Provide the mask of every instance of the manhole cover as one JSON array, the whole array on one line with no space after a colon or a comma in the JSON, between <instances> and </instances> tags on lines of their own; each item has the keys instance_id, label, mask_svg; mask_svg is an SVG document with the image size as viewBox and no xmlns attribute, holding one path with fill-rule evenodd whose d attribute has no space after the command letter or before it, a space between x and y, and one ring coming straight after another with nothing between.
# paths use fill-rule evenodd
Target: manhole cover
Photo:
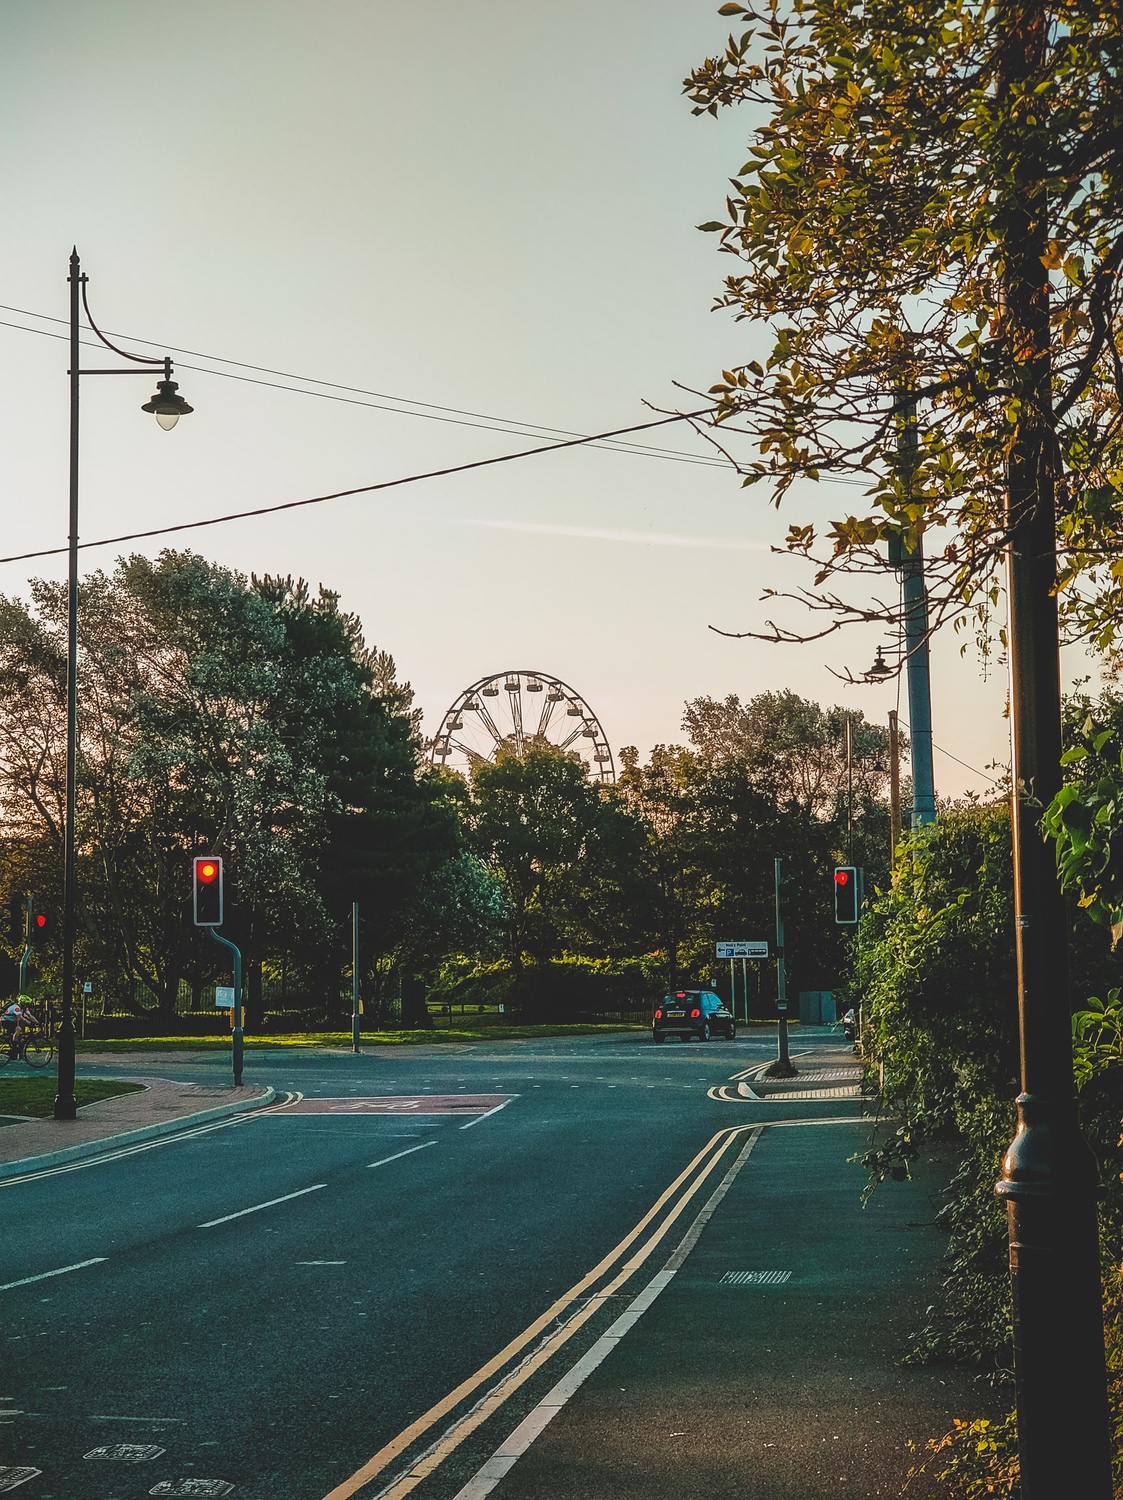
<instances>
[{"instance_id":1,"label":"manhole cover","mask_svg":"<svg viewBox=\"0 0 1123 1500\"><path fill-rule=\"evenodd\" d=\"M0 1492L7 1492L12 1490L27 1481L39 1475L42 1471L34 1467L16 1467L0 1466Z\"/></svg>"},{"instance_id":2,"label":"manhole cover","mask_svg":"<svg viewBox=\"0 0 1123 1500\"><path fill-rule=\"evenodd\" d=\"M793 1273L789 1270L753 1271L728 1271L721 1278L719 1284L743 1286L756 1285L778 1285L787 1282Z\"/></svg>"},{"instance_id":3,"label":"manhole cover","mask_svg":"<svg viewBox=\"0 0 1123 1500\"><path fill-rule=\"evenodd\" d=\"M98 1447L85 1454L84 1458L88 1460L104 1460L126 1462L143 1462L153 1460L165 1453L166 1449L153 1445L117 1444Z\"/></svg>"},{"instance_id":4,"label":"manhole cover","mask_svg":"<svg viewBox=\"0 0 1123 1500\"><path fill-rule=\"evenodd\" d=\"M186 1478L188 1479L162 1481L149 1490L149 1496L170 1497L215 1497L229 1495L235 1487L231 1482L219 1479Z\"/></svg>"}]
</instances>

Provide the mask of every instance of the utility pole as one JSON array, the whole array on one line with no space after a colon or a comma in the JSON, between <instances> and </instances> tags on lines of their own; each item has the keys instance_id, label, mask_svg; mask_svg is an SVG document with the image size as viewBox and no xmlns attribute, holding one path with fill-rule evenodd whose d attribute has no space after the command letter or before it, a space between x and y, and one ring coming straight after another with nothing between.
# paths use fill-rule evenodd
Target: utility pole
<instances>
[{"instance_id":1,"label":"utility pole","mask_svg":"<svg viewBox=\"0 0 1123 1500\"><path fill-rule=\"evenodd\" d=\"M1021 1075L1017 1133L1005 1156L997 1192L1007 1203L1022 1500L1052 1500L1071 1491L1078 1463L1080 1500L1109 1500L1113 1494L1096 1206L1097 1166L1079 1128L1073 1079L1066 911L1053 853L1040 835L1040 814L1061 787L1061 700L1058 627L1055 489L1057 460L1050 345L1049 278L1043 264L1049 241L1047 181L1054 170L1039 146L1045 126L1026 130L1020 114L1007 125L1009 191L1001 262L1001 332L1018 415L1007 453L1005 508L1012 761L1011 807ZM1004 32L995 108L1013 115L1046 61L1048 24L1041 0L1026 0L999 9Z\"/></svg>"},{"instance_id":2,"label":"utility pole","mask_svg":"<svg viewBox=\"0 0 1123 1500\"><path fill-rule=\"evenodd\" d=\"M932 745L932 725L929 648L929 628L922 542L918 539L914 550L906 552L899 536L889 540L889 560L900 574L907 688L908 692L913 790L912 826L916 828L936 821ZM917 404L906 387L898 392L899 427L898 436L898 466L906 488L911 490L917 462Z\"/></svg>"},{"instance_id":3,"label":"utility pole","mask_svg":"<svg viewBox=\"0 0 1123 1500\"><path fill-rule=\"evenodd\" d=\"M900 766L898 712L890 709L888 716L889 724L890 778L890 811L891 833L890 867L895 863L897 849L901 839Z\"/></svg>"}]
</instances>

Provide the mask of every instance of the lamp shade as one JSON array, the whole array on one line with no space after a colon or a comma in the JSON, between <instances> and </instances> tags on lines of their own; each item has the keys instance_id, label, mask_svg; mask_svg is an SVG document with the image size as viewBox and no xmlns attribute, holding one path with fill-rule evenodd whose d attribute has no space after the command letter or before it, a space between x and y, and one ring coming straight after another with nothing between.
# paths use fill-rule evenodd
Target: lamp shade
<instances>
[{"instance_id":1,"label":"lamp shade","mask_svg":"<svg viewBox=\"0 0 1123 1500\"><path fill-rule=\"evenodd\" d=\"M143 411L155 414L158 424L165 430L171 430L176 424L180 416L191 413L193 409L178 393L178 383L166 378L157 382L157 390L151 399L141 406Z\"/></svg>"},{"instance_id":2,"label":"lamp shade","mask_svg":"<svg viewBox=\"0 0 1123 1500\"><path fill-rule=\"evenodd\" d=\"M867 681L874 682L881 681L895 674L895 669L884 659L882 648L878 646L876 652L875 661L865 675Z\"/></svg>"}]
</instances>

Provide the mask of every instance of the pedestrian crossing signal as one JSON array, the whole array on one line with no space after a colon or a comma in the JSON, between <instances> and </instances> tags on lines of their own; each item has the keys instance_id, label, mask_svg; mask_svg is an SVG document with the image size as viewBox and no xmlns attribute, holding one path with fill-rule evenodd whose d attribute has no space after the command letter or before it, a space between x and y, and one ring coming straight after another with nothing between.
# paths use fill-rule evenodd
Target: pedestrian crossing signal
<instances>
[{"instance_id":1,"label":"pedestrian crossing signal","mask_svg":"<svg viewBox=\"0 0 1123 1500\"><path fill-rule=\"evenodd\" d=\"M193 859L193 898L194 924L200 926L220 926L223 921L223 863L220 857L200 856Z\"/></svg>"},{"instance_id":2,"label":"pedestrian crossing signal","mask_svg":"<svg viewBox=\"0 0 1123 1500\"><path fill-rule=\"evenodd\" d=\"M835 921L839 924L855 925L859 919L859 870L855 867L836 867L834 874Z\"/></svg>"}]
</instances>

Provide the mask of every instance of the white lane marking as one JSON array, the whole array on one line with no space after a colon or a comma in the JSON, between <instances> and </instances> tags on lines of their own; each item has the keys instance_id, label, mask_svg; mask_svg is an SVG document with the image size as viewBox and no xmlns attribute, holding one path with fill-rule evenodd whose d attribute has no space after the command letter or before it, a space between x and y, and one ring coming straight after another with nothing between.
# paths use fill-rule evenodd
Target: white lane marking
<instances>
[{"instance_id":1,"label":"white lane marking","mask_svg":"<svg viewBox=\"0 0 1123 1500\"><path fill-rule=\"evenodd\" d=\"M401 1158L415 1152L437 1144L436 1140L431 1139L422 1143L375 1162L368 1164L368 1168L375 1168Z\"/></svg>"},{"instance_id":2,"label":"white lane marking","mask_svg":"<svg viewBox=\"0 0 1123 1500\"><path fill-rule=\"evenodd\" d=\"M345 1265L347 1262L343 1260L307 1260L303 1261L299 1261L295 1264L306 1266L336 1266Z\"/></svg>"},{"instance_id":3,"label":"white lane marking","mask_svg":"<svg viewBox=\"0 0 1123 1500\"><path fill-rule=\"evenodd\" d=\"M6 1290L30 1284L81 1269L94 1264L104 1262L108 1257L95 1257L72 1265L14 1281L0 1286L0 1291Z\"/></svg>"},{"instance_id":4,"label":"white lane marking","mask_svg":"<svg viewBox=\"0 0 1123 1500\"><path fill-rule=\"evenodd\" d=\"M471 1127L501 1110L511 1103L513 1099L520 1096L514 1095L504 1101L500 1104L482 1114L477 1116L459 1128L463 1130Z\"/></svg>"},{"instance_id":5,"label":"white lane marking","mask_svg":"<svg viewBox=\"0 0 1123 1500\"><path fill-rule=\"evenodd\" d=\"M484 1500L586 1380L615 1348L671 1281L695 1246L705 1226L729 1190L763 1131L758 1128L752 1132L738 1156L696 1217L663 1268L631 1302L625 1311L530 1412L471 1480L458 1491L453 1500Z\"/></svg>"},{"instance_id":6,"label":"white lane marking","mask_svg":"<svg viewBox=\"0 0 1123 1500\"><path fill-rule=\"evenodd\" d=\"M107 1415L103 1414L92 1414L88 1420L95 1421L101 1421L124 1422L148 1424L173 1424L182 1425L187 1419L163 1417L154 1417L150 1418L144 1417Z\"/></svg>"},{"instance_id":7,"label":"white lane marking","mask_svg":"<svg viewBox=\"0 0 1123 1500\"><path fill-rule=\"evenodd\" d=\"M292 1199L299 1197L311 1192L325 1188L327 1184L317 1184L295 1192L201 1224L195 1227L202 1228L213 1227Z\"/></svg>"}]
</instances>

